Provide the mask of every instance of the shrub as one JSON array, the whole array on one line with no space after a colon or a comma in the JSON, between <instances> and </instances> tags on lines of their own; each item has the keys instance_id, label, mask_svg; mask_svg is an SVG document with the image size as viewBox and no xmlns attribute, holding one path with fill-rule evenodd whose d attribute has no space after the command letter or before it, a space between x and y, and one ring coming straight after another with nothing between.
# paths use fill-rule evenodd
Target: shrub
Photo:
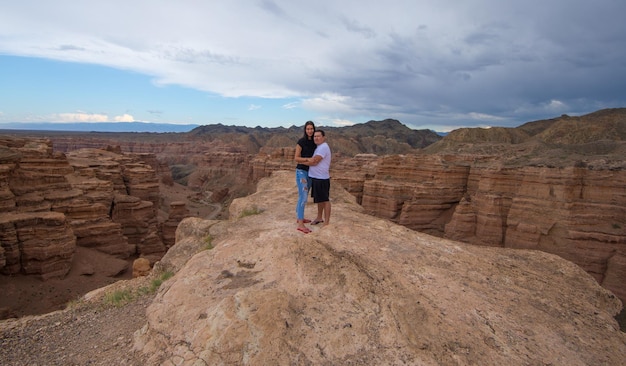
<instances>
[{"instance_id":1,"label":"shrub","mask_svg":"<svg viewBox=\"0 0 626 366\"><path fill-rule=\"evenodd\" d=\"M173 276L173 272L166 271L157 278L152 280L149 287L144 286L140 287L134 292L128 289L122 290L117 290L113 292L106 294L104 300L105 304L112 305L116 307L120 307L132 301L138 297L143 295L150 294L154 293L160 286L163 282Z\"/></svg>"},{"instance_id":2,"label":"shrub","mask_svg":"<svg viewBox=\"0 0 626 366\"><path fill-rule=\"evenodd\" d=\"M128 290L117 290L111 293L107 293L104 300L106 304L111 305L118 307L122 306L132 301L134 297L132 293Z\"/></svg>"},{"instance_id":3,"label":"shrub","mask_svg":"<svg viewBox=\"0 0 626 366\"><path fill-rule=\"evenodd\" d=\"M264 211L260 209L256 206L253 206L253 207L243 210L241 214L240 213L239 218L242 218L248 216L259 214L263 212Z\"/></svg>"},{"instance_id":4,"label":"shrub","mask_svg":"<svg viewBox=\"0 0 626 366\"><path fill-rule=\"evenodd\" d=\"M214 247L212 244L212 239L213 239L211 235L209 233L204 239L204 241L205 245L204 250L210 250L214 248Z\"/></svg>"}]
</instances>

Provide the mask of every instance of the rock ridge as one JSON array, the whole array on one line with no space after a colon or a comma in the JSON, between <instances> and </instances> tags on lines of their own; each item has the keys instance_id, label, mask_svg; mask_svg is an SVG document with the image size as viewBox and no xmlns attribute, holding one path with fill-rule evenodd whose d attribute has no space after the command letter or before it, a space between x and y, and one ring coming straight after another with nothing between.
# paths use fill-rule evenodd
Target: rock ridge
<instances>
[{"instance_id":1,"label":"rock ridge","mask_svg":"<svg viewBox=\"0 0 626 366\"><path fill-rule=\"evenodd\" d=\"M177 274L163 284L147 311L148 323L135 336L135 349L145 355L151 364L281 364L514 364L621 365L626 355L626 334L620 331L614 316L622 308L619 299L576 265L555 255L533 250L474 246L417 232L391 222L365 214L351 194L334 184L331 193L333 205L332 224L305 235L295 230L294 207L297 192L291 171L274 171L271 176L260 181L255 194L232 201L229 220L209 222L194 218L184 219L177 231L173 254L179 244L194 242L199 249L209 241L212 249L202 250L185 263L175 267ZM305 215L313 216L316 207L309 203Z\"/></svg>"}]
</instances>

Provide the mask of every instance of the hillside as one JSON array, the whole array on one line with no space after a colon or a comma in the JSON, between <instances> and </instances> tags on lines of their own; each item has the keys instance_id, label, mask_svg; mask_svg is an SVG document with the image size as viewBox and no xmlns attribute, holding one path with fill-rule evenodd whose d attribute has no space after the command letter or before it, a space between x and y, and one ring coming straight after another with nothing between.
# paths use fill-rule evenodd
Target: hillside
<instances>
[{"instance_id":1,"label":"hillside","mask_svg":"<svg viewBox=\"0 0 626 366\"><path fill-rule=\"evenodd\" d=\"M343 127L337 127L317 126L326 132L333 142L334 151L338 154L349 156L353 156L360 153L374 153L380 155L414 152L431 144L442 138L434 132L429 130L413 130L396 120L389 119L381 121L370 121L366 123ZM287 128L264 128L260 127L252 128L237 126L227 126L218 124L197 127L188 133L188 138L198 138L202 140L214 140L234 142L246 148L249 153L256 153L263 147L281 147L295 145L295 141L303 135L303 128L294 126Z\"/></svg>"},{"instance_id":2,"label":"hillside","mask_svg":"<svg viewBox=\"0 0 626 366\"><path fill-rule=\"evenodd\" d=\"M453 131L439 141L425 148L421 153L428 154L474 154L484 156L492 156L498 161L509 166L540 165L560 167L582 164L586 161L593 161L597 164L625 168L623 162L626 155L626 108L601 110L574 118L566 115L551 119L529 122L514 128L493 127L488 129L482 128L464 128Z\"/></svg>"}]
</instances>

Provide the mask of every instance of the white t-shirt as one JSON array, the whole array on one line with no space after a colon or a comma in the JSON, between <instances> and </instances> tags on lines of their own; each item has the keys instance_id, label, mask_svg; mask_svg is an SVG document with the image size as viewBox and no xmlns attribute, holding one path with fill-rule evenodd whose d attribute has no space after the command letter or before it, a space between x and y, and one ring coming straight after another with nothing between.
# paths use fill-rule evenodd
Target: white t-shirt
<instances>
[{"instance_id":1,"label":"white t-shirt","mask_svg":"<svg viewBox=\"0 0 626 366\"><path fill-rule=\"evenodd\" d=\"M314 166L310 166L309 171L309 177L319 179L330 179L330 172L329 172L331 161L331 152L330 148L326 142L318 145L313 155L314 157L319 155L323 158L318 164Z\"/></svg>"}]
</instances>

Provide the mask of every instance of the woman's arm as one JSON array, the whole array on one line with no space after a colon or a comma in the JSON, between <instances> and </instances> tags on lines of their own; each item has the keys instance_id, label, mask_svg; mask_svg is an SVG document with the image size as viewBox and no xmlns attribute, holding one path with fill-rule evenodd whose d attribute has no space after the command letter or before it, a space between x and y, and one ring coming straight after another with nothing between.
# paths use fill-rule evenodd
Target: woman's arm
<instances>
[{"instance_id":1,"label":"woman's arm","mask_svg":"<svg viewBox=\"0 0 626 366\"><path fill-rule=\"evenodd\" d=\"M306 159L301 156L302 148L298 143L295 150L294 161L297 163L304 164L304 163Z\"/></svg>"}]
</instances>

